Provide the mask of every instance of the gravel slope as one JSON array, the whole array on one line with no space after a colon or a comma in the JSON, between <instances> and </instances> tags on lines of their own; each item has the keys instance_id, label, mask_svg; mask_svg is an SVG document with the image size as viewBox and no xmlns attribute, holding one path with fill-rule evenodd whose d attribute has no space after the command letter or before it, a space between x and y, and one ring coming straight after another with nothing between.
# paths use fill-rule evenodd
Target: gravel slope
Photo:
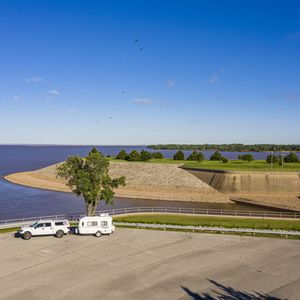
<instances>
[{"instance_id":1,"label":"gravel slope","mask_svg":"<svg viewBox=\"0 0 300 300\"><path fill-rule=\"evenodd\" d=\"M180 168L180 165L168 164L161 164L134 162L110 162L110 175L113 177L126 176L127 187L121 187L116 190L116 196L121 197L148 199L168 200L191 201L210 202L227 203L231 202L227 196L218 192L205 183L188 172ZM64 182L56 177L56 164L42 169L30 172L17 173L6 176L6 179L12 182L29 186L60 191L69 191L68 187L64 183Z\"/></svg>"}]
</instances>

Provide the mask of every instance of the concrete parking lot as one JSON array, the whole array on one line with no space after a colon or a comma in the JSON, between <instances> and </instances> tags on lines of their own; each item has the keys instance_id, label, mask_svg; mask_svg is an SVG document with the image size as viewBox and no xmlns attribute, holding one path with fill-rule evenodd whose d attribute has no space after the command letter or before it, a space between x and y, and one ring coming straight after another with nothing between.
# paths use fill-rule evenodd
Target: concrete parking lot
<instances>
[{"instance_id":1,"label":"concrete parking lot","mask_svg":"<svg viewBox=\"0 0 300 300\"><path fill-rule=\"evenodd\" d=\"M66 236L61 239L50 237L35 237L27 242L10 234L0 234L0 299L74 299L219 299L299 299L300 291L300 241L292 240L233 236L129 229L117 229L113 235L96 238L92 236Z\"/></svg>"}]
</instances>

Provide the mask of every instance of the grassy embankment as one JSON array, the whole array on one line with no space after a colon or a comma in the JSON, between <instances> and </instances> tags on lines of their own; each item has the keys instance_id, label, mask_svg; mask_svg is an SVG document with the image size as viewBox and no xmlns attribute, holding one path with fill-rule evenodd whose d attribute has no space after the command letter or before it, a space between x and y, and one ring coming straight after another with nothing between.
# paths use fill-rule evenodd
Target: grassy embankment
<instances>
[{"instance_id":1,"label":"grassy embankment","mask_svg":"<svg viewBox=\"0 0 300 300\"><path fill-rule=\"evenodd\" d=\"M19 230L19 227L15 227L13 228L6 228L0 229L0 234L3 233L11 232L15 232Z\"/></svg>"},{"instance_id":2,"label":"grassy embankment","mask_svg":"<svg viewBox=\"0 0 300 300\"><path fill-rule=\"evenodd\" d=\"M300 163L284 163L282 167L277 163L272 166L264 160L257 160L250 162L239 160L231 160L230 159L228 163L224 163L220 161L214 161L206 160L202 162L183 160L185 161L175 160L166 158L164 159L152 159L146 162L155 163L181 164L185 167L188 167L200 169L224 170L231 171L258 171L295 172L300 172ZM115 162L126 161L124 160L118 160L111 157L111 161L117 161Z\"/></svg>"},{"instance_id":3,"label":"grassy embankment","mask_svg":"<svg viewBox=\"0 0 300 300\"><path fill-rule=\"evenodd\" d=\"M193 216L170 214L144 214L146 215L141 214L137 215L130 215L126 216L114 217L114 221L119 222L137 223L156 224L178 225L187 226L208 226L230 228L240 228L263 229L293 230L300 231L300 220L289 220L273 219L243 218L229 217L197 216Z\"/></svg>"}]
</instances>

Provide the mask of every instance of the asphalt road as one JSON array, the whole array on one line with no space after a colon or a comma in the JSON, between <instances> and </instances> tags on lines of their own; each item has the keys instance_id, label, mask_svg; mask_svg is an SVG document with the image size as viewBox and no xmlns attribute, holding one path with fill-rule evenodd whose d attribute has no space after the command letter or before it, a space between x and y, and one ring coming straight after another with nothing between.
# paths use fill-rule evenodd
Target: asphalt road
<instances>
[{"instance_id":1,"label":"asphalt road","mask_svg":"<svg viewBox=\"0 0 300 300\"><path fill-rule=\"evenodd\" d=\"M36 300L47 299L144 299L294 299L299 299L300 291L300 240L293 240L217 235L194 233L125 229L118 229L113 235L96 238L92 236L66 236L61 239L50 237L40 237L25 241L10 234L0 234L0 299Z\"/></svg>"}]
</instances>

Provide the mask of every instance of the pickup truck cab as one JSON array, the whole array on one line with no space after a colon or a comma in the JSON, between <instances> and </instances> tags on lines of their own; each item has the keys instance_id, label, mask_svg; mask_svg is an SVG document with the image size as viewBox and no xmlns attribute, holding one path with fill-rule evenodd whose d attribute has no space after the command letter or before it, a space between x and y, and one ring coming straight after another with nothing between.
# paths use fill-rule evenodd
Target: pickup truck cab
<instances>
[{"instance_id":1,"label":"pickup truck cab","mask_svg":"<svg viewBox=\"0 0 300 300\"><path fill-rule=\"evenodd\" d=\"M61 238L66 234L70 232L70 225L68 221L68 220L63 219L65 220L40 220L28 226L24 226L20 228L19 233L22 238L26 240L28 240L33 236L41 236L52 235L58 238Z\"/></svg>"}]
</instances>

